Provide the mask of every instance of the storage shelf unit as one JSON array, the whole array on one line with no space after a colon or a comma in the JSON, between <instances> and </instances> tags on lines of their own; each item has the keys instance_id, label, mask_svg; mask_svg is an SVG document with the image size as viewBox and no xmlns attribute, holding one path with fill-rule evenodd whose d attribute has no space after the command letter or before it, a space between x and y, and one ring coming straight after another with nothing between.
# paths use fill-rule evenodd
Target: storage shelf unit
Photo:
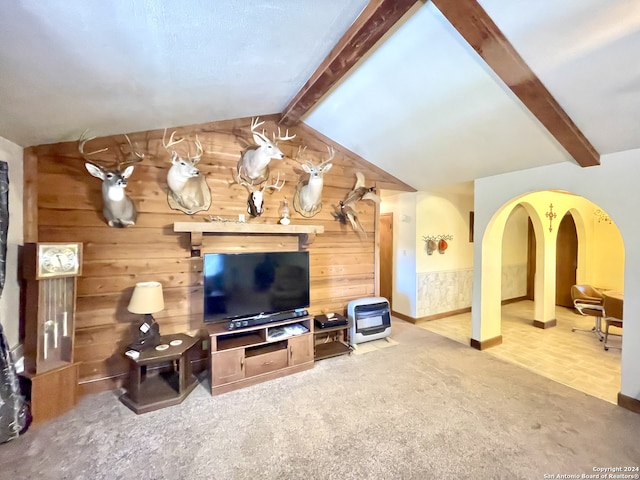
<instances>
[{"instance_id":1,"label":"storage shelf unit","mask_svg":"<svg viewBox=\"0 0 640 480\"><path fill-rule=\"evenodd\" d=\"M207 325L210 340L211 388L212 395L216 395L312 368L314 361L313 334L312 317L307 316L255 326L240 328L229 331L226 322ZM270 340L268 336L269 330L274 327L296 324L302 324L309 331L303 334Z\"/></svg>"},{"instance_id":2,"label":"storage shelf unit","mask_svg":"<svg viewBox=\"0 0 640 480\"><path fill-rule=\"evenodd\" d=\"M314 356L315 360L319 360L341 355L351 353L352 349L347 343L346 335L349 327L349 324L340 326L332 327L321 329L315 329L314 334L315 352ZM323 338L328 341L324 342L320 340Z\"/></svg>"}]
</instances>

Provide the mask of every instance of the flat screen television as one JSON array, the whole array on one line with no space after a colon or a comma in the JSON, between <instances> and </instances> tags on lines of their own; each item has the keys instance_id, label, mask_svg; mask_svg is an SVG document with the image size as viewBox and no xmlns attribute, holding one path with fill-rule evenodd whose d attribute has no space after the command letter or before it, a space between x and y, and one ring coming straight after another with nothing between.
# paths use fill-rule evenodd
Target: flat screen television
<instances>
[{"instance_id":1,"label":"flat screen television","mask_svg":"<svg viewBox=\"0 0 640 480\"><path fill-rule=\"evenodd\" d=\"M208 323L217 322L226 322L243 318L249 318L305 309L310 303L309 266L309 253L300 251L292 252L228 253L204 253L204 321Z\"/></svg>"}]
</instances>

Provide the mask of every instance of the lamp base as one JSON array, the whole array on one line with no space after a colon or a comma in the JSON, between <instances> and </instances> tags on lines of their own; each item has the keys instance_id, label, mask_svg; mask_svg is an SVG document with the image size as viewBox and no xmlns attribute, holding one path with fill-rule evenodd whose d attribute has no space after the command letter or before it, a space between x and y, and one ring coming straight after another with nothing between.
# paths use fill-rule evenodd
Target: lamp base
<instances>
[{"instance_id":1,"label":"lamp base","mask_svg":"<svg viewBox=\"0 0 640 480\"><path fill-rule=\"evenodd\" d=\"M159 325L151 315L145 315L145 321L139 326L137 338L126 348L137 351L140 351L155 347L160 343L160 336Z\"/></svg>"}]
</instances>

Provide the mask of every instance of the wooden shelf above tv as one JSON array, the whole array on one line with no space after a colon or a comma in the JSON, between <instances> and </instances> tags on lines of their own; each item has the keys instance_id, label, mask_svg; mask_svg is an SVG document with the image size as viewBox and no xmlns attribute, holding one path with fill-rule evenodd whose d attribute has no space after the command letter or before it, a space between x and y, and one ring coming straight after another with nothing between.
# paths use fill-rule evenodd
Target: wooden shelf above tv
<instances>
[{"instance_id":1,"label":"wooden shelf above tv","mask_svg":"<svg viewBox=\"0 0 640 480\"><path fill-rule=\"evenodd\" d=\"M186 232L191 234L191 246L192 256L200 256L200 251L204 234L226 234L259 235L263 234L272 235L293 235L299 237L299 244L301 249L307 248L315 239L316 234L324 232L324 227L316 225L289 225L253 223L219 222L192 222L174 222L174 232Z\"/></svg>"}]
</instances>

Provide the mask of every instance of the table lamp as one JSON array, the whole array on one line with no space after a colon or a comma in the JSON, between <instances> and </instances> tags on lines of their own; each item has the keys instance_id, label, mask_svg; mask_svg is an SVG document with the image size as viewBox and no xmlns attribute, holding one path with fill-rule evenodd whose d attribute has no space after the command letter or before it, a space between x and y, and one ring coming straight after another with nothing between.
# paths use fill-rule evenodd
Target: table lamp
<instances>
[{"instance_id":1,"label":"table lamp","mask_svg":"<svg viewBox=\"0 0 640 480\"><path fill-rule=\"evenodd\" d=\"M162 285L158 282L153 281L151 282L140 282L136 284L128 306L128 311L137 314L142 314L145 316L143 322L139 327L136 339L127 348L139 351L150 347L154 347L160 343L160 337L159 326L151 314L164 310L164 303Z\"/></svg>"}]
</instances>

